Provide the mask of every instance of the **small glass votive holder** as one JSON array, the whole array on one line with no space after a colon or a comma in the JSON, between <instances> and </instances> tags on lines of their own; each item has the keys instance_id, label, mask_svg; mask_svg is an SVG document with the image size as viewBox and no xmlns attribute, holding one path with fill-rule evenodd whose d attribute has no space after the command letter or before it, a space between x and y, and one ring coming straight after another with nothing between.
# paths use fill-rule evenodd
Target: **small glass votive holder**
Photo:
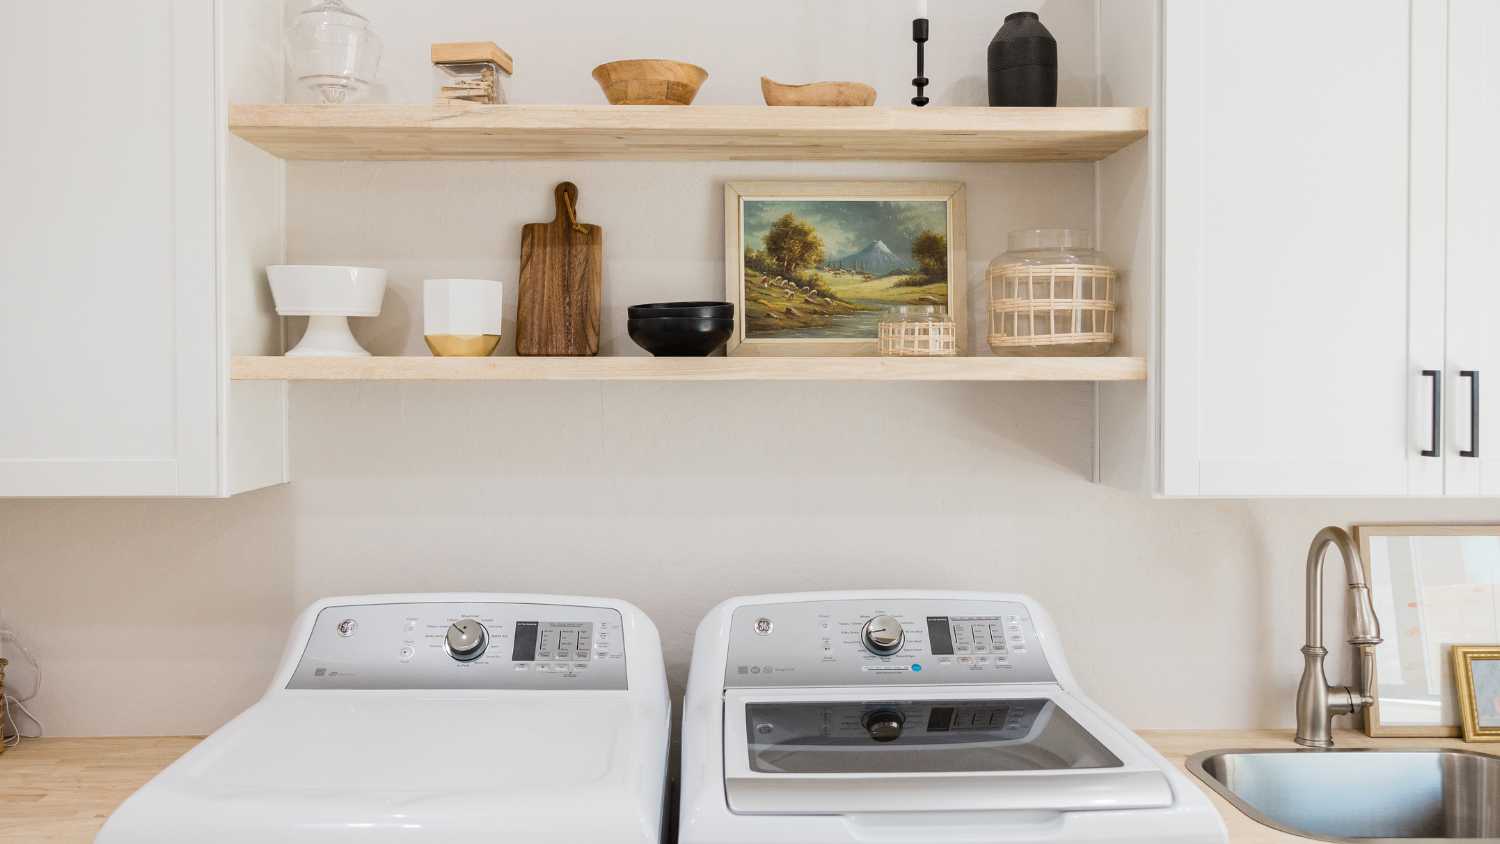
<instances>
[{"instance_id":1,"label":"small glass votive holder","mask_svg":"<svg viewBox=\"0 0 1500 844\"><path fill-rule=\"evenodd\" d=\"M925 305L900 305L889 309L878 325L878 348L880 356L915 357L941 357L958 356L958 327L945 306Z\"/></svg>"}]
</instances>

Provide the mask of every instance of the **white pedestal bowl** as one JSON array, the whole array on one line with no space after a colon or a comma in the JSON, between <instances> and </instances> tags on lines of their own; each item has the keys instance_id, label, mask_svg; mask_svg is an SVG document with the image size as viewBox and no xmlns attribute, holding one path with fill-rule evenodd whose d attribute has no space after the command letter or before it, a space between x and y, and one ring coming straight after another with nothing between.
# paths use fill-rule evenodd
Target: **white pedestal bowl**
<instances>
[{"instance_id":1,"label":"white pedestal bowl","mask_svg":"<svg viewBox=\"0 0 1500 844\"><path fill-rule=\"evenodd\" d=\"M267 268L277 312L282 316L308 316L309 323L305 334L297 346L286 353L287 357L369 357L369 353L357 341L350 330L348 317L373 317L379 315L387 281L387 271L383 269L345 266L279 265Z\"/></svg>"}]
</instances>

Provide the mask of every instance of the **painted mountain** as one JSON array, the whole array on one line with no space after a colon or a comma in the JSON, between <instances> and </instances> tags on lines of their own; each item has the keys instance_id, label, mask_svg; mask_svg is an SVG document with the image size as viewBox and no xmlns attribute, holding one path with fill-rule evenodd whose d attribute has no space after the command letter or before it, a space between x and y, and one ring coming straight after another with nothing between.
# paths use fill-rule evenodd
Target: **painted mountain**
<instances>
[{"instance_id":1,"label":"painted mountain","mask_svg":"<svg viewBox=\"0 0 1500 844\"><path fill-rule=\"evenodd\" d=\"M882 240L875 240L857 252L828 263L828 267L869 274L878 277L916 270L912 261L902 259L892 252Z\"/></svg>"}]
</instances>

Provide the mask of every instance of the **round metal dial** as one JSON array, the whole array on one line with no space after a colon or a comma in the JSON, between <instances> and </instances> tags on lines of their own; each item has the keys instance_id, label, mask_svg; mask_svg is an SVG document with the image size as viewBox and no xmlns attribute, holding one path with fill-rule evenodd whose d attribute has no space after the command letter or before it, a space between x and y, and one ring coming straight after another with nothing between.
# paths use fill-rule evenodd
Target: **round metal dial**
<instances>
[{"instance_id":1,"label":"round metal dial","mask_svg":"<svg viewBox=\"0 0 1500 844\"><path fill-rule=\"evenodd\" d=\"M894 741L901 736L904 725L904 715L896 710L878 710L868 713L863 719L863 725L873 740L881 743Z\"/></svg>"},{"instance_id":2,"label":"round metal dial","mask_svg":"<svg viewBox=\"0 0 1500 844\"><path fill-rule=\"evenodd\" d=\"M888 615L879 615L870 619L865 625L862 632L862 641L867 650L876 655L889 656L898 653L904 645L904 632L899 621Z\"/></svg>"},{"instance_id":3,"label":"round metal dial","mask_svg":"<svg viewBox=\"0 0 1500 844\"><path fill-rule=\"evenodd\" d=\"M446 649L453 659L463 662L472 661L483 654L489 642L489 634L483 624L474 619L464 619L451 625L446 634Z\"/></svg>"}]
</instances>

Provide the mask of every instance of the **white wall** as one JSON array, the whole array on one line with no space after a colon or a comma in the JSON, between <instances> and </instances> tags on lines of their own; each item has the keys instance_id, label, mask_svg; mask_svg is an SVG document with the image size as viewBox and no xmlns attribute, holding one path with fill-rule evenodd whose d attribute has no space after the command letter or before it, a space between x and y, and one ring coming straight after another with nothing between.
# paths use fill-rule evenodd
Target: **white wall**
<instances>
[{"instance_id":1,"label":"white wall","mask_svg":"<svg viewBox=\"0 0 1500 844\"><path fill-rule=\"evenodd\" d=\"M291 421L293 484L220 502L0 501L0 610L47 666L47 683L36 708L54 734L201 733L213 729L261 693L297 609L326 594L411 590L571 591L619 596L642 606L660 626L674 687L681 691L696 621L723 597L766 590L909 587L1029 591L1053 610L1081 679L1101 702L1137 727L1236 727L1288 723L1300 664L1301 568L1306 542L1321 525L1354 521L1494 518L1492 503L1163 502L1089 483L1093 391L1086 385L599 384L337 385L294 386ZM358 329L377 353L420 352L419 279L468 273L514 281L521 222L550 218L551 185L567 177L581 185L583 217L606 227L606 352L632 353L619 311L630 302L715 295L721 288L720 183L731 178L952 178L968 183L974 277L1014 226L1092 223L1093 167L1039 166L526 163L522 164L292 164L288 169L289 260L374 263L393 270L385 314ZM429 4L360 0L389 42L385 74L392 100L424 99L428 41L491 37L516 55L515 101L597 102L588 71L599 60L655 53L699 61L713 73L703 103L753 102L761 71L790 81L846 77L875 82L886 105L909 98L909 7L895 0L766 0L751 7L662 0L626 4L593 0L545 6L448 1L438 18ZM1012 3L935 0L932 76L938 104L981 104L984 46ZM1093 2L1050 0L1040 10L1065 47L1065 96L1075 104L1092 98Z\"/></svg>"}]
</instances>

